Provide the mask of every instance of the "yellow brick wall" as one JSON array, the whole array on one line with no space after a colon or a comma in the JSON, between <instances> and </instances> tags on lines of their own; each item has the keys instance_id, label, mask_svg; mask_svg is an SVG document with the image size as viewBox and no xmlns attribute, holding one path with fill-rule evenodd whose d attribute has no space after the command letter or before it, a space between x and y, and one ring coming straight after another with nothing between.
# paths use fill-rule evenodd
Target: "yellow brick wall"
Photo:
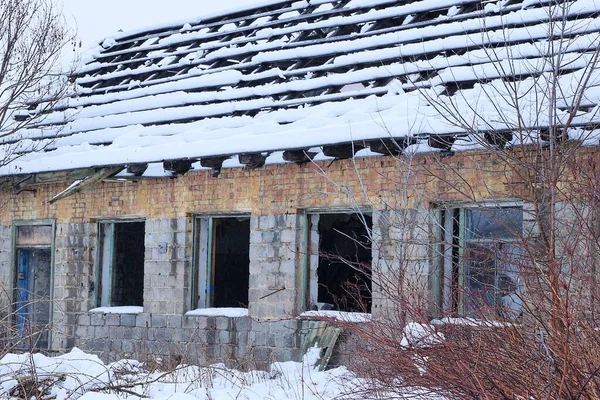
<instances>
[{"instance_id":1,"label":"yellow brick wall","mask_svg":"<svg viewBox=\"0 0 600 400\"><path fill-rule=\"evenodd\" d=\"M449 157L436 154L416 155L412 159L405 157L370 157L351 160L327 161L301 165L291 164L270 165L256 170L237 168L224 169L218 178L212 177L212 171L196 171L174 179L164 178L143 179L137 182L103 183L50 205L49 200L68 186L69 182L35 186L17 194L4 192L2 196L1 220L6 223L11 220L53 218L60 222L85 222L97 217L143 216L150 219L184 217L190 213L248 212L259 215L295 212L299 209L368 207L381 208L391 207L426 206L429 202L499 198L505 198L515 194L515 185L519 184L512 171L494 154L472 151L459 153ZM585 151L595 154L594 149Z\"/></svg>"}]
</instances>

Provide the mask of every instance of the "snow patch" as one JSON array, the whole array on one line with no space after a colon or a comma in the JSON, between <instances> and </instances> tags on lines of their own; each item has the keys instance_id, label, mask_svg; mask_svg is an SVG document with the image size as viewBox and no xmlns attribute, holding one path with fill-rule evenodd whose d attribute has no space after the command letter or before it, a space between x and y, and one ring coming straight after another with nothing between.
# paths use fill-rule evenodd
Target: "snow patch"
<instances>
[{"instance_id":1,"label":"snow patch","mask_svg":"<svg viewBox=\"0 0 600 400\"><path fill-rule=\"evenodd\" d=\"M205 308L197 309L186 312L185 316L223 316L233 318L245 317L249 316L247 308L227 308Z\"/></svg>"},{"instance_id":2,"label":"snow patch","mask_svg":"<svg viewBox=\"0 0 600 400\"><path fill-rule=\"evenodd\" d=\"M401 341L401 346L406 349L409 348L420 348L436 346L442 342L445 338L443 334L436 331L436 329L434 325L410 322L403 328L403 337Z\"/></svg>"},{"instance_id":3,"label":"snow patch","mask_svg":"<svg viewBox=\"0 0 600 400\"><path fill-rule=\"evenodd\" d=\"M367 313L347 312L338 311L330 310L321 310L319 311L307 311L300 314L300 318L330 318L338 321L356 323L361 323L370 322L372 318L371 314Z\"/></svg>"},{"instance_id":4,"label":"snow patch","mask_svg":"<svg viewBox=\"0 0 600 400\"><path fill-rule=\"evenodd\" d=\"M100 307L89 310L89 313L118 314L139 314L143 313L143 307L139 306L119 306L117 307Z\"/></svg>"}]
</instances>

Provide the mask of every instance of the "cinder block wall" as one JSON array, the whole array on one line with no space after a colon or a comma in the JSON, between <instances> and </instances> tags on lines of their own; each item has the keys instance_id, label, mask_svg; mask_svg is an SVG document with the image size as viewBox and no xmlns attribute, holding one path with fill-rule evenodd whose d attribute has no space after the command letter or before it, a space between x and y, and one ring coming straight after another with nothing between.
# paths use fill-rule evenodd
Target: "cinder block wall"
<instances>
[{"instance_id":1,"label":"cinder block wall","mask_svg":"<svg viewBox=\"0 0 600 400\"><path fill-rule=\"evenodd\" d=\"M411 229L427 223L427 208L435 201L466 200L459 187L462 180L476 183L476 199L507 196L506 188L511 179L504 166L489 154L466 152L444 159L438 154L417 156L410 160L390 157L374 157L299 165L292 164L270 165L256 170L224 169L218 178L214 178L211 171L192 172L174 179L164 178L141 179L137 182L104 183L51 204L49 200L68 186L70 182L35 186L19 193L3 192L0 201L7 206L0 209L0 283L10 288L14 256L10 238L12 220L52 219L56 221L53 323L53 350L65 349L75 345L115 359L124 355L164 354L197 355L198 360L215 361L247 360L250 355L261 361L295 358L305 325L294 318L304 309L301 273L303 253L303 213L312 211L369 209L373 211L373 250L374 276L374 315L385 315L391 306L376 283L384 283L376 274L398 274L401 269L412 287L427 289L428 255L424 230ZM183 316L191 307L192 218L194 214L208 214L245 213L251 215L249 304L249 318L203 317ZM103 315L89 312L96 304L96 266L97 220L107 218L133 218L145 219L144 314ZM167 252L158 251L161 243L167 244ZM405 210L398 214L389 210Z\"/></svg>"},{"instance_id":2,"label":"cinder block wall","mask_svg":"<svg viewBox=\"0 0 600 400\"><path fill-rule=\"evenodd\" d=\"M189 303L186 299L186 295L189 294L190 276L190 261L191 249L188 249L188 226L192 223L186 218L165 218L161 219L146 219L145 240L144 285L144 313L181 314L189 310ZM161 243L168 245L165 253L158 249Z\"/></svg>"}]
</instances>

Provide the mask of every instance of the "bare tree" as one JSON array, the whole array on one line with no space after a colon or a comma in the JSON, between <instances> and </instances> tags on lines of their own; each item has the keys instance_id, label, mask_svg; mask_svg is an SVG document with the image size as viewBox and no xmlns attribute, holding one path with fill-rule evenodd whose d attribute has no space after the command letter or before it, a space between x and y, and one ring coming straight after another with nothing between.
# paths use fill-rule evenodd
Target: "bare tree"
<instances>
[{"instance_id":1,"label":"bare tree","mask_svg":"<svg viewBox=\"0 0 600 400\"><path fill-rule=\"evenodd\" d=\"M596 86L600 85L599 58L600 43L597 34L575 36L586 24L570 11L571 3L558 2L547 7L546 38L532 43L501 46L474 46L461 57L487 58L484 64L456 69L456 83L468 76L475 84L451 94L441 86L419 89L421 97L455 133L429 137L429 144L444 152L414 155L407 151L395 160L404 177L398 179L397 197L373 206L383 210L371 233L379 256L373 264L373 296L386 306L371 324L342 324L367 343L359 356L362 369L384 389L418 385L452 398L503 399L600 399L600 351L598 269L600 242L600 169ZM489 43L490 32L482 28L481 43ZM461 143L470 149L451 157Z\"/></svg>"},{"instance_id":2,"label":"bare tree","mask_svg":"<svg viewBox=\"0 0 600 400\"><path fill-rule=\"evenodd\" d=\"M35 144L20 142L26 129L37 127L44 118L65 95L68 85L66 69L62 64L61 53L64 48L73 38L66 27L64 19L52 0L3 0L0 4L0 136L5 144L13 144L5 147L0 162L3 166L15 157L25 147L30 148Z\"/></svg>"},{"instance_id":3,"label":"bare tree","mask_svg":"<svg viewBox=\"0 0 600 400\"><path fill-rule=\"evenodd\" d=\"M61 64L64 60L62 51L72 38L59 11L51 0L1 0L0 5L0 167L3 167L27 151L40 150L52 141L48 140L38 143L28 139L32 136L29 130L40 127L45 118L65 96L68 88L68 69ZM0 354L9 351L15 344L25 348L25 338L16 334L15 327L21 310L10 310L12 306L6 303L15 296L4 288L0 297L0 341ZM49 328L45 326L37 330L43 331ZM32 338L40 332L35 332Z\"/></svg>"}]
</instances>

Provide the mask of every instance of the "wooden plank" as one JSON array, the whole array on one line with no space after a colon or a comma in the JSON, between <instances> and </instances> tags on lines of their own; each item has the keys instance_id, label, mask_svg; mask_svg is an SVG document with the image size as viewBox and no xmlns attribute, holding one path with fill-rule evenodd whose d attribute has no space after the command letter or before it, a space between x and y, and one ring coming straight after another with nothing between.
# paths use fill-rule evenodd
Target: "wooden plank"
<instances>
[{"instance_id":1,"label":"wooden plank","mask_svg":"<svg viewBox=\"0 0 600 400\"><path fill-rule=\"evenodd\" d=\"M24 225L22 226L18 226L17 230L16 241L16 246L43 246L41 245L51 246L53 234L53 230L51 225Z\"/></svg>"},{"instance_id":2,"label":"wooden plank","mask_svg":"<svg viewBox=\"0 0 600 400\"><path fill-rule=\"evenodd\" d=\"M75 182L66 189L55 196L48 202L52 204L59 200L81 191L87 188L89 188L101 182L105 179L114 175L122 171L124 167L121 166L117 167L108 167L100 169L98 172L83 179Z\"/></svg>"},{"instance_id":3,"label":"wooden plank","mask_svg":"<svg viewBox=\"0 0 600 400\"><path fill-rule=\"evenodd\" d=\"M323 371L327 366L331 358L336 343L341 333L341 329L330 325L325 321L309 321L309 333L304 336L300 347L301 353L301 358L306 354L309 349L315 346L321 348L320 356L315 366L319 371Z\"/></svg>"}]
</instances>

